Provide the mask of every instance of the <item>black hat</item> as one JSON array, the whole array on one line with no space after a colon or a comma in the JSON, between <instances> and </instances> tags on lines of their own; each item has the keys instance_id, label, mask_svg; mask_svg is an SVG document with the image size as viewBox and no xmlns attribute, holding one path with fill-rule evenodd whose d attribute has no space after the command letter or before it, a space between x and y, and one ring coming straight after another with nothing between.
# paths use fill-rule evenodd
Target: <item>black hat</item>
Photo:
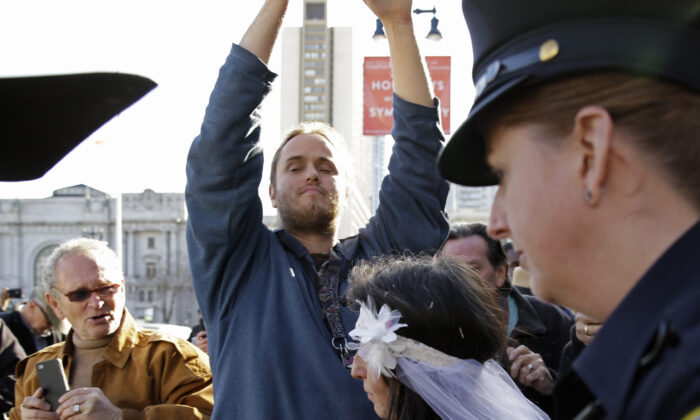
<instances>
[{"instance_id":1,"label":"black hat","mask_svg":"<svg viewBox=\"0 0 700 420\"><path fill-rule=\"evenodd\" d=\"M35 179L42 176L78 144L114 116L131 105L156 86L154 82L141 76L119 73L92 73L63 75L8 78L0 78L0 181L17 181Z\"/></svg>"},{"instance_id":2,"label":"black hat","mask_svg":"<svg viewBox=\"0 0 700 420\"><path fill-rule=\"evenodd\" d=\"M438 167L445 179L464 185L479 186L494 185L498 182L485 160L485 140L475 127L474 121L480 113L500 97L515 88L537 84L556 76L592 71L619 70L674 81L696 90L700 90L700 0L529 0L463 0L463 10L471 36L474 59L473 79L476 87L476 98L467 120L456 130L438 158Z\"/></svg>"}]
</instances>

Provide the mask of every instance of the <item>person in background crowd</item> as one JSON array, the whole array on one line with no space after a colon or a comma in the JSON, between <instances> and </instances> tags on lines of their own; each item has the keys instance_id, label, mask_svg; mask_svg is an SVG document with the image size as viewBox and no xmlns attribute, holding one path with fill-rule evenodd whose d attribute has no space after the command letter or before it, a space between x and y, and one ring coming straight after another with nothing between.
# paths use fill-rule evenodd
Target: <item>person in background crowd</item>
<instances>
[{"instance_id":1,"label":"person in background crowd","mask_svg":"<svg viewBox=\"0 0 700 420\"><path fill-rule=\"evenodd\" d=\"M363 381L364 388L378 415L385 419L532 419L547 419L546 414L525 398L505 371L492 357L501 352L506 340L505 316L491 288L481 279L476 271L457 259L393 257L356 266L352 272L348 299L360 302L360 316L351 336L360 341L352 368L352 376Z\"/></svg>"},{"instance_id":2,"label":"person in background crowd","mask_svg":"<svg viewBox=\"0 0 700 420\"><path fill-rule=\"evenodd\" d=\"M500 185L490 212L489 234L496 239L511 239L525 269L530 273L533 292L542 299L582 312L604 324L591 343L574 362L570 374L559 378L554 393L559 418L654 419L694 419L700 417L700 310L700 274L695 263L700 243L700 56L700 18L697 0L662 2L653 0L568 2L541 0L536 3L508 0L462 0L474 54L474 78L478 91L470 114L442 152L437 165L448 180L468 186Z\"/></svg>"},{"instance_id":3,"label":"person in background crowd","mask_svg":"<svg viewBox=\"0 0 700 420\"><path fill-rule=\"evenodd\" d=\"M204 352L208 354L208 339L206 330L200 310L198 308L197 312L199 320L198 324L192 327L190 335L188 338L188 340Z\"/></svg>"},{"instance_id":4,"label":"person in background crowd","mask_svg":"<svg viewBox=\"0 0 700 420\"><path fill-rule=\"evenodd\" d=\"M72 327L65 342L43 349L21 361L17 366L16 407L10 411L10 419L53 418L49 403L43 400L43 391L39 384L36 369L37 362L60 358L65 368L70 391L61 396L55 414L62 418L75 417L86 419L138 418L151 419L199 419L208 418L213 408L212 380L207 357L188 342L169 335L149 330L139 330L125 306L125 283L119 259L106 242L85 238L77 238L65 242L58 246L47 259L44 279L48 293L47 298L56 315L67 317Z\"/></svg>"},{"instance_id":5,"label":"person in background crowd","mask_svg":"<svg viewBox=\"0 0 700 420\"><path fill-rule=\"evenodd\" d=\"M15 405L15 395L14 390L17 379L15 375L15 368L18 362L26 357L26 353L12 332L2 319L0 319L0 413L5 414Z\"/></svg>"},{"instance_id":6,"label":"person in background crowd","mask_svg":"<svg viewBox=\"0 0 700 420\"><path fill-rule=\"evenodd\" d=\"M62 317L58 317L51 308L45 295L49 292L44 285L40 284L33 289L27 302L17 307L12 312L0 313L0 317L10 329L22 346L28 356L50 345L63 341L70 326Z\"/></svg>"},{"instance_id":7,"label":"person in background crowd","mask_svg":"<svg viewBox=\"0 0 700 420\"><path fill-rule=\"evenodd\" d=\"M529 273L520 267L515 267L513 271L513 275L512 280L513 285L520 293L524 295L533 296L530 285L530 280Z\"/></svg>"},{"instance_id":8,"label":"person in background crowd","mask_svg":"<svg viewBox=\"0 0 700 420\"><path fill-rule=\"evenodd\" d=\"M262 222L262 206L258 193L264 164L260 140L260 106L275 76L266 66L289 1L267 0L239 44L234 45L215 85L199 136L193 141L188 158L186 198L189 214L187 238L194 288L205 320L217 394L214 417L256 419L281 418L375 418L360 384L349 376L347 368L353 361L345 342L357 316L342 305L347 275L355 262L378 255L407 252L435 252L447 235L448 224L443 211L449 186L437 173L435 159L444 139L439 126L439 110L431 90L413 32L410 0L370 0L366 2L383 22L388 37L394 80L394 149L380 193L380 203L373 218L356 236L337 241L338 216L349 193L349 155L341 149L341 136L325 124L307 124L289 132L272 158L269 193L273 206L277 208L282 229L272 232Z\"/></svg>"},{"instance_id":9,"label":"person in background crowd","mask_svg":"<svg viewBox=\"0 0 700 420\"><path fill-rule=\"evenodd\" d=\"M3 287L1 291L0 292L0 311L5 312L8 308L11 301L11 297L9 295L8 290L10 290L6 287Z\"/></svg>"},{"instance_id":10,"label":"person in background crowd","mask_svg":"<svg viewBox=\"0 0 700 420\"><path fill-rule=\"evenodd\" d=\"M440 256L447 256L461 259L478 271L485 282L498 290L501 305L507 313L508 325L507 333L510 340L506 358L503 362L504 366L518 382L526 396L537 404L548 413L552 410L550 393L560 362L562 350L569 340L569 331L574 321L557 306L542 301L536 297L522 294L510 284L507 274L508 268L507 260L500 242L489 237L486 226L480 223L456 223L451 226L447 240L440 252Z\"/></svg>"}]
</instances>

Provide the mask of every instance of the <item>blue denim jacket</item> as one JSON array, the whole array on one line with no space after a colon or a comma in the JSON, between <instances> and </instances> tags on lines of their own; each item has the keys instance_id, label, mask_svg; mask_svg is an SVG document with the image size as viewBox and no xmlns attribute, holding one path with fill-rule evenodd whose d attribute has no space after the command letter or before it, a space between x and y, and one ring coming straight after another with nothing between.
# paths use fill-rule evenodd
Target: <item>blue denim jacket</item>
<instances>
[{"instance_id":1,"label":"blue denim jacket","mask_svg":"<svg viewBox=\"0 0 700 420\"><path fill-rule=\"evenodd\" d=\"M352 379L331 346L331 335L324 323L314 280L317 274L309 253L295 238L283 231L276 234L262 224L262 205L258 195L263 169L262 149L259 144L260 126L260 105L276 76L256 56L234 44L211 95L199 136L194 140L188 157L186 198L189 215L187 237L194 287L208 331L211 364L214 375L215 419L363 419L376 417L359 381ZM377 255L408 251L433 251L441 245L448 233L448 223L443 210L449 186L438 174L434 161L444 140L439 126L438 108L408 103L394 96L395 127L392 133L396 141L389 167L390 173L383 182L377 212L359 234L336 244L334 249L341 260L341 267ZM357 316L343 307L341 316L346 332L354 327ZM341 292L348 287L342 278Z\"/></svg>"}]
</instances>

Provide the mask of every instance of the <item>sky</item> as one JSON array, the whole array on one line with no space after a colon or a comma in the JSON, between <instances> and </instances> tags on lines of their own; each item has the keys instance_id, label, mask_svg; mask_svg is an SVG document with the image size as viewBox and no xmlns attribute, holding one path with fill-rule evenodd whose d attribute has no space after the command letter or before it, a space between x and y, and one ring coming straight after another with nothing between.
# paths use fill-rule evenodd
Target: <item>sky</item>
<instances>
[{"instance_id":1,"label":"sky","mask_svg":"<svg viewBox=\"0 0 700 420\"><path fill-rule=\"evenodd\" d=\"M24 182L0 182L0 198L41 198L50 196L54 190L77 184L85 184L114 196L127 192L141 192L148 188L158 192L183 192L185 185L185 162L190 143L198 133L210 92L232 43L238 42L262 4L264 0L202 0L196 1L168 0L61 0L0 0L0 77L85 72L117 72L137 74L151 78L159 85L141 100L101 127L39 180ZM473 95L470 42L461 11L461 2L454 0L414 0L413 8L431 9L435 5L444 40L437 42L422 39L430 28L431 13L414 16L414 25L422 53L426 55L452 55L452 131L466 118ZM386 41L374 41L375 18L361 0L328 0L328 26L352 26L360 35L362 56L389 55ZM279 138L280 88L278 79L263 107L262 142L269 157ZM303 0L291 0L283 26L301 26ZM268 66L278 74L281 70L279 40Z\"/></svg>"}]
</instances>

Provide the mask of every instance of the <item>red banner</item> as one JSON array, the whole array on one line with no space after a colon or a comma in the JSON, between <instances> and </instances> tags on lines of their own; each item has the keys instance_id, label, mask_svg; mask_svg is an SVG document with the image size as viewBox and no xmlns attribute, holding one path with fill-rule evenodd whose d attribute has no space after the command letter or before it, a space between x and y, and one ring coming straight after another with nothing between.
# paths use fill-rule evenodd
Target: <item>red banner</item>
<instances>
[{"instance_id":1,"label":"red banner","mask_svg":"<svg viewBox=\"0 0 700 420\"><path fill-rule=\"evenodd\" d=\"M393 81L389 57L365 57L364 66L364 120L363 135L389 135L393 124ZM451 59L448 55L438 57L426 57L426 62L433 86L433 92L440 101L440 106L442 126L445 133L449 135L450 129L450 73Z\"/></svg>"}]
</instances>

